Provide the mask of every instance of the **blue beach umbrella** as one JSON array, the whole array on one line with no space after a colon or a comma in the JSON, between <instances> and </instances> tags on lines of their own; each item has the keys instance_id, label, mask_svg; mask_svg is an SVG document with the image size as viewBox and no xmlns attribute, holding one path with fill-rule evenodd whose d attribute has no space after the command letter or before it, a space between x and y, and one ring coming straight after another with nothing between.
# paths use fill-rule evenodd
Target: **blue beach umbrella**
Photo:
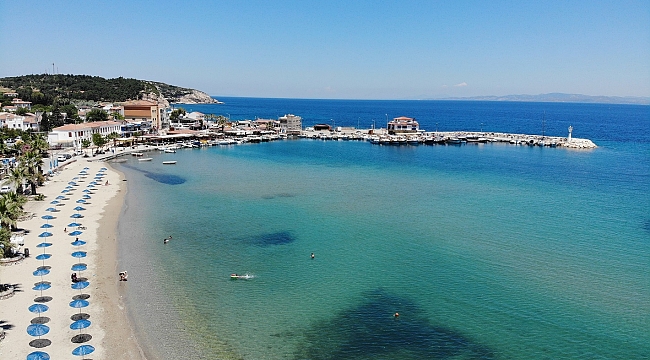
<instances>
[{"instance_id":1,"label":"blue beach umbrella","mask_svg":"<svg viewBox=\"0 0 650 360\"><path fill-rule=\"evenodd\" d=\"M27 333L32 336L39 337L48 333L50 329L47 325L41 324L32 324L27 327Z\"/></svg>"},{"instance_id":2,"label":"blue beach umbrella","mask_svg":"<svg viewBox=\"0 0 650 360\"><path fill-rule=\"evenodd\" d=\"M43 242L41 243L36 245L37 248L43 248L47 247L52 246L52 243Z\"/></svg>"},{"instance_id":3,"label":"blue beach umbrella","mask_svg":"<svg viewBox=\"0 0 650 360\"><path fill-rule=\"evenodd\" d=\"M86 189L85 189L81 192L88 193L92 193L90 190Z\"/></svg>"},{"instance_id":4,"label":"blue beach umbrella","mask_svg":"<svg viewBox=\"0 0 650 360\"><path fill-rule=\"evenodd\" d=\"M86 194L82 196L82 199L91 199L91 196Z\"/></svg>"},{"instance_id":5,"label":"blue beach umbrella","mask_svg":"<svg viewBox=\"0 0 650 360\"><path fill-rule=\"evenodd\" d=\"M50 358L49 354L46 353L41 351L36 351L27 355L26 360L50 360Z\"/></svg>"},{"instance_id":6,"label":"blue beach umbrella","mask_svg":"<svg viewBox=\"0 0 650 360\"><path fill-rule=\"evenodd\" d=\"M86 244L86 242L82 240L77 240L71 243L74 246L81 246Z\"/></svg>"},{"instance_id":7,"label":"blue beach umbrella","mask_svg":"<svg viewBox=\"0 0 650 360\"><path fill-rule=\"evenodd\" d=\"M82 281L84 282L78 282L71 284L71 288L74 289L79 290L84 289L90 285L90 283L86 281Z\"/></svg>"},{"instance_id":8,"label":"blue beach umbrella","mask_svg":"<svg viewBox=\"0 0 650 360\"><path fill-rule=\"evenodd\" d=\"M79 330L87 328L91 325L91 322L89 320L85 319L81 319L76 321L75 321L70 325L70 329L75 330Z\"/></svg>"},{"instance_id":9,"label":"blue beach umbrella","mask_svg":"<svg viewBox=\"0 0 650 360\"><path fill-rule=\"evenodd\" d=\"M69 192L69 190L67 189L65 189L61 191L61 193L65 193L64 194Z\"/></svg>"},{"instance_id":10,"label":"blue beach umbrella","mask_svg":"<svg viewBox=\"0 0 650 360\"><path fill-rule=\"evenodd\" d=\"M43 215L41 218L46 220L55 219L55 217L51 215Z\"/></svg>"},{"instance_id":11,"label":"blue beach umbrella","mask_svg":"<svg viewBox=\"0 0 650 360\"><path fill-rule=\"evenodd\" d=\"M50 228L54 227L54 226L48 223L41 225L41 228Z\"/></svg>"},{"instance_id":12,"label":"blue beach umbrella","mask_svg":"<svg viewBox=\"0 0 650 360\"><path fill-rule=\"evenodd\" d=\"M68 198L64 197L66 196L60 195L55 198L59 200L64 200Z\"/></svg>"},{"instance_id":13,"label":"blue beach umbrella","mask_svg":"<svg viewBox=\"0 0 650 360\"><path fill-rule=\"evenodd\" d=\"M73 209L73 210L77 211L81 211L86 210L86 209L80 206L78 206Z\"/></svg>"},{"instance_id":14,"label":"blue beach umbrella","mask_svg":"<svg viewBox=\"0 0 650 360\"><path fill-rule=\"evenodd\" d=\"M28 310L33 313L37 313L39 314L45 312L49 310L48 306L44 304L36 303L38 304L34 304L29 307Z\"/></svg>"},{"instance_id":15,"label":"blue beach umbrella","mask_svg":"<svg viewBox=\"0 0 650 360\"><path fill-rule=\"evenodd\" d=\"M69 227L77 227L82 225L82 224L75 222L73 222L67 225Z\"/></svg>"},{"instance_id":16,"label":"blue beach umbrella","mask_svg":"<svg viewBox=\"0 0 650 360\"><path fill-rule=\"evenodd\" d=\"M58 210L56 208L52 207L48 208L44 211L51 212L57 212Z\"/></svg>"},{"instance_id":17,"label":"blue beach umbrella","mask_svg":"<svg viewBox=\"0 0 650 360\"><path fill-rule=\"evenodd\" d=\"M48 269L38 269L32 273L34 274L32 275L37 276L41 276L46 275L50 273L50 270Z\"/></svg>"},{"instance_id":18,"label":"blue beach umbrella","mask_svg":"<svg viewBox=\"0 0 650 360\"><path fill-rule=\"evenodd\" d=\"M41 282L37 284L33 287L33 290L39 291L46 290L50 288L51 288L51 284L45 282Z\"/></svg>"},{"instance_id":19,"label":"blue beach umbrella","mask_svg":"<svg viewBox=\"0 0 650 360\"><path fill-rule=\"evenodd\" d=\"M72 181L68 182L68 185L73 185L73 186L77 184L75 183L77 182Z\"/></svg>"},{"instance_id":20,"label":"blue beach umbrella","mask_svg":"<svg viewBox=\"0 0 650 360\"><path fill-rule=\"evenodd\" d=\"M84 232L76 230L71 232L68 234L71 236L77 236L82 234Z\"/></svg>"},{"instance_id":21,"label":"blue beach umbrella","mask_svg":"<svg viewBox=\"0 0 650 360\"><path fill-rule=\"evenodd\" d=\"M102 169L101 167L99 171L105 171L108 169L104 167L102 167Z\"/></svg>"},{"instance_id":22,"label":"blue beach umbrella","mask_svg":"<svg viewBox=\"0 0 650 360\"><path fill-rule=\"evenodd\" d=\"M40 237L48 237L53 236L53 234L49 232L42 232L42 233L37 236Z\"/></svg>"},{"instance_id":23,"label":"blue beach umbrella","mask_svg":"<svg viewBox=\"0 0 650 360\"><path fill-rule=\"evenodd\" d=\"M87 256L87 253L83 251L77 251L70 254L75 258L82 258Z\"/></svg>"},{"instance_id":24,"label":"blue beach umbrella","mask_svg":"<svg viewBox=\"0 0 650 360\"><path fill-rule=\"evenodd\" d=\"M69 185L65 187L65 189L72 190L74 189L73 186Z\"/></svg>"},{"instance_id":25,"label":"blue beach umbrella","mask_svg":"<svg viewBox=\"0 0 650 360\"><path fill-rule=\"evenodd\" d=\"M73 301L69 303L69 306L73 308L83 308L89 306L89 302L87 300L79 299L77 300L73 300Z\"/></svg>"},{"instance_id":26,"label":"blue beach umbrella","mask_svg":"<svg viewBox=\"0 0 650 360\"><path fill-rule=\"evenodd\" d=\"M82 215L78 213L72 215L69 217L77 219L79 218L83 218L83 215Z\"/></svg>"},{"instance_id":27,"label":"blue beach umbrella","mask_svg":"<svg viewBox=\"0 0 650 360\"><path fill-rule=\"evenodd\" d=\"M81 345L73 350L72 353L73 355L78 356L83 356L92 353L95 349L93 346L89 345Z\"/></svg>"},{"instance_id":28,"label":"blue beach umbrella","mask_svg":"<svg viewBox=\"0 0 650 360\"><path fill-rule=\"evenodd\" d=\"M75 202L77 203L86 203L86 200L82 199L80 199Z\"/></svg>"},{"instance_id":29,"label":"blue beach umbrella","mask_svg":"<svg viewBox=\"0 0 650 360\"><path fill-rule=\"evenodd\" d=\"M94 184L90 184L86 187L90 188L94 188L96 186Z\"/></svg>"},{"instance_id":30,"label":"blue beach umbrella","mask_svg":"<svg viewBox=\"0 0 650 360\"><path fill-rule=\"evenodd\" d=\"M42 254L41 254L37 256L36 257L37 260L44 260L48 259L53 255L49 254L44 254L46 253Z\"/></svg>"},{"instance_id":31,"label":"blue beach umbrella","mask_svg":"<svg viewBox=\"0 0 650 360\"><path fill-rule=\"evenodd\" d=\"M74 264L71 268L72 271L83 271L87 269L87 265L82 263L77 263L79 264Z\"/></svg>"},{"instance_id":32,"label":"blue beach umbrella","mask_svg":"<svg viewBox=\"0 0 650 360\"><path fill-rule=\"evenodd\" d=\"M60 204L61 203L57 200L54 200L49 203L55 205Z\"/></svg>"}]
</instances>

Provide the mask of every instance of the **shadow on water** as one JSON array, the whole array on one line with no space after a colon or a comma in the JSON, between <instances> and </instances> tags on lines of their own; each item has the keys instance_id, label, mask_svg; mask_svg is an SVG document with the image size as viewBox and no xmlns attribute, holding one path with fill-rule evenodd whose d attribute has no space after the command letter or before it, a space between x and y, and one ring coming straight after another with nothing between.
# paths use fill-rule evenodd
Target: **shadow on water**
<instances>
[{"instance_id":1,"label":"shadow on water","mask_svg":"<svg viewBox=\"0 0 650 360\"><path fill-rule=\"evenodd\" d=\"M287 193L279 193L277 194L263 195L262 198L265 199L284 198L290 198L295 197L295 194Z\"/></svg>"},{"instance_id":2,"label":"shadow on water","mask_svg":"<svg viewBox=\"0 0 650 360\"><path fill-rule=\"evenodd\" d=\"M258 246L267 247L269 246L290 244L296 240L292 233L288 231L281 231L283 232L269 233L256 235L246 238L246 242Z\"/></svg>"},{"instance_id":3,"label":"shadow on water","mask_svg":"<svg viewBox=\"0 0 650 360\"><path fill-rule=\"evenodd\" d=\"M430 323L420 309L412 301L389 294L382 290L375 290L363 296L364 302L353 308L343 311L330 320L317 323L305 332L305 341L295 355L296 359L446 359L454 358L475 359L495 359L492 351L484 346L476 343L454 330ZM397 319L393 315L396 311L401 315Z\"/></svg>"},{"instance_id":4,"label":"shadow on water","mask_svg":"<svg viewBox=\"0 0 650 360\"><path fill-rule=\"evenodd\" d=\"M161 173L156 173L140 169L136 167L126 164L122 164L122 166L126 167L133 170L143 173L146 177L163 184L176 185L185 183L186 179L176 175Z\"/></svg>"},{"instance_id":5,"label":"shadow on water","mask_svg":"<svg viewBox=\"0 0 650 360\"><path fill-rule=\"evenodd\" d=\"M646 232L650 233L650 219L648 219L644 221L642 227Z\"/></svg>"}]
</instances>

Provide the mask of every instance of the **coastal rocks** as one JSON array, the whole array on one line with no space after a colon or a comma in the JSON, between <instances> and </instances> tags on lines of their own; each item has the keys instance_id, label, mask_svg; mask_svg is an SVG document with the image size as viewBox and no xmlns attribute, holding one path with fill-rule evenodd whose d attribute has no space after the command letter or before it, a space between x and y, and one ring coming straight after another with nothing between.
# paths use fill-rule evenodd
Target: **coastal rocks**
<instances>
[{"instance_id":1,"label":"coastal rocks","mask_svg":"<svg viewBox=\"0 0 650 360\"><path fill-rule=\"evenodd\" d=\"M193 104L220 104L223 103L211 97L206 93L201 91L193 90L189 93L181 96L173 100L174 103Z\"/></svg>"}]
</instances>

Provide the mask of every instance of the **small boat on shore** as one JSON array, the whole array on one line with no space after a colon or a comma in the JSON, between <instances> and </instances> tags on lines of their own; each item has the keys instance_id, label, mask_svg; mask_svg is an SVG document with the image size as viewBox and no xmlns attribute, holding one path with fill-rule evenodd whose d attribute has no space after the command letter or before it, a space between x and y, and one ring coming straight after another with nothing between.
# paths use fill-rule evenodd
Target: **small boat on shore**
<instances>
[{"instance_id":1,"label":"small boat on shore","mask_svg":"<svg viewBox=\"0 0 650 360\"><path fill-rule=\"evenodd\" d=\"M177 161L163 161L162 164L167 165L172 165L177 163Z\"/></svg>"},{"instance_id":2,"label":"small boat on shore","mask_svg":"<svg viewBox=\"0 0 650 360\"><path fill-rule=\"evenodd\" d=\"M138 161L152 161L152 158L140 158L142 159L138 159Z\"/></svg>"},{"instance_id":3,"label":"small boat on shore","mask_svg":"<svg viewBox=\"0 0 650 360\"><path fill-rule=\"evenodd\" d=\"M133 156L140 157L141 157L145 154L138 152L134 152L130 154Z\"/></svg>"},{"instance_id":4,"label":"small boat on shore","mask_svg":"<svg viewBox=\"0 0 650 360\"><path fill-rule=\"evenodd\" d=\"M239 275L235 273L234 273L230 275L231 280L236 280L241 279L246 280L254 278L254 275L247 274Z\"/></svg>"}]
</instances>

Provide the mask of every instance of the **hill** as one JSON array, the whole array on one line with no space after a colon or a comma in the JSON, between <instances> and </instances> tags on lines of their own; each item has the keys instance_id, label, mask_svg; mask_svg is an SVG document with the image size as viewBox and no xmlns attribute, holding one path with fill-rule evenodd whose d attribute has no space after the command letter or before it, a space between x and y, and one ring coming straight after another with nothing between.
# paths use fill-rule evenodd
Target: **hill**
<instances>
[{"instance_id":1,"label":"hill","mask_svg":"<svg viewBox=\"0 0 650 360\"><path fill-rule=\"evenodd\" d=\"M552 93L547 94L531 95L516 95L494 96L482 96L455 98L446 98L443 100L467 100L490 101L511 101L534 102L560 102L583 103L595 103L618 104L631 104L646 105L650 104L650 98L646 97L628 97L606 96L593 96L578 94Z\"/></svg>"},{"instance_id":2,"label":"hill","mask_svg":"<svg viewBox=\"0 0 650 360\"><path fill-rule=\"evenodd\" d=\"M12 90L18 93L18 97L33 104L52 105L56 99L61 103L68 103L76 101L109 102L120 102L145 98L149 99L163 97L163 101L174 103L186 101L196 103L217 103L210 96L200 91L157 82L118 77L120 78L106 79L98 76L80 75L58 75L40 74L0 78L0 87L6 92Z\"/></svg>"}]
</instances>

